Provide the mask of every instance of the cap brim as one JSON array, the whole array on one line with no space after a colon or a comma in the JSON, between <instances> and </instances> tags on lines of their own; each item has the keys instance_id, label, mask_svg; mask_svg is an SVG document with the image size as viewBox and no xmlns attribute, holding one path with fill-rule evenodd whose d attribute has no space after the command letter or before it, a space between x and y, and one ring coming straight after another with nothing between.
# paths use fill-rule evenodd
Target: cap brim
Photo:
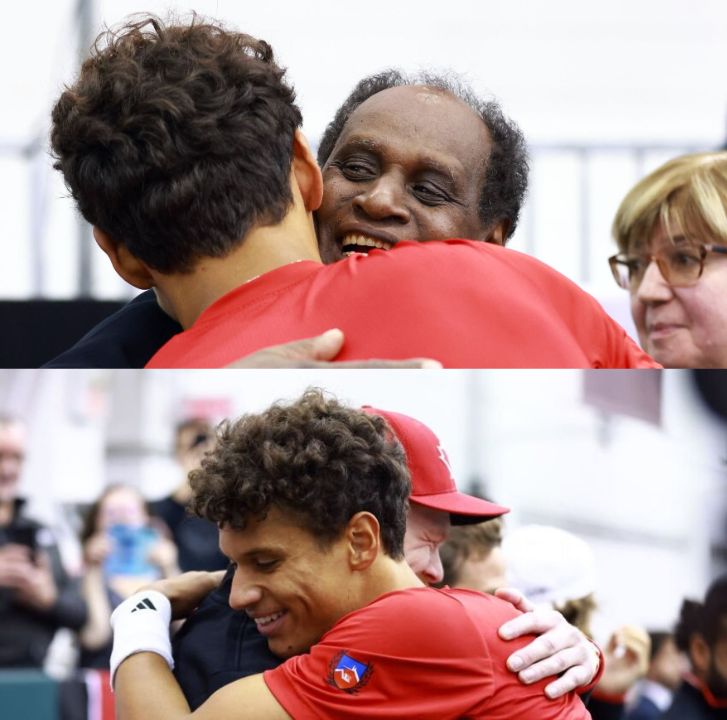
<instances>
[{"instance_id":1,"label":"cap brim","mask_svg":"<svg viewBox=\"0 0 727 720\"><path fill-rule=\"evenodd\" d=\"M433 509L448 512L451 517L451 524L457 525L473 524L491 519L508 513L510 509L480 498L454 491L446 493L427 495L410 496L411 502Z\"/></svg>"}]
</instances>

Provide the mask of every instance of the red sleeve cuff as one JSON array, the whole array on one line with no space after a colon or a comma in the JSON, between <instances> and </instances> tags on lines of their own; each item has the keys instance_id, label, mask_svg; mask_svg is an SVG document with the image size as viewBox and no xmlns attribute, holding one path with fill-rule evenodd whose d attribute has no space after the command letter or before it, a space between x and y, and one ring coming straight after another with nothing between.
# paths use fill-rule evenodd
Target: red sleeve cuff
<instances>
[{"instance_id":1,"label":"red sleeve cuff","mask_svg":"<svg viewBox=\"0 0 727 720\"><path fill-rule=\"evenodd\" d=\"M591 697L596 700L607 703L617 705L624 705L626 698L626 694L611 694L595 689L592 694Z\"/></svg>"}]
</instances>

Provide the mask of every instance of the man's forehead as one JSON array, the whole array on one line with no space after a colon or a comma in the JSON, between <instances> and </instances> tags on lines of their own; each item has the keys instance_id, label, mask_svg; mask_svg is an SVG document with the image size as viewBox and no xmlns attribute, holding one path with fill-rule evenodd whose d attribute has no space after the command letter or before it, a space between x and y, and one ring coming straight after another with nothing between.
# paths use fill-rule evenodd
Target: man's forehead
<instances>
[{"instance_id":1,"label":"man's forehead","mask_svg":"<svg viewBox=\"0 0 727 720\"><path fill-rule=\"evenodd\" d=\"M342 131L341 140L347 142L350 137L377 139L383 143L387 136L406 136L417 141L419 146L435 158L439 154L453 157L464 163L479 155L475 150L481 150L483 161L490 150L489 133L482 119L463 101L447 92L422 86L398 86L381 91L364 101L350 116Z\"/></svg>"},{"instance_id":2,"label":"man's forehead","mask_svg":"<svg viewBox=\"0 0 727 720\"><path fill-rule=\"evenodd\" d=\"M430 534L448 536L451 526L451 521L450 514L447 512L430 508L411 502L407 522L407 530L414 529Z\"/></svg>"},{"instance_id":3,"label":"man's forehead","mask_svg":"<svg viewBox=\"0 0 727 720\"><path fill-rule=\"evenodd\" d=\"M25 426L20 422L11 421L9 422L0 422L0 445L22 449L25 446L26 434Z\"/></svg>"},{"instance_id":4,"label":"man's forehead","mask_svg":"<svg viewBox=\"0 0 727 720\"><path fill-rule=\"evenodd\" d=\"M224 523L219 530L219 543L221 551L228 556L235 554L246 554L265 550L280 549L288 544L293 536L299 543L303 535L309 534L290 513L283 512L275 507L270 507L263 517L250 516L246 519L244 528L236 528Z\"/></svg>"},{"instance_id":5,"label":"man's forehead","mask_svg":"<svg viewBox=\"0 0 727 720\"><path fill-rule=\"evenodd\" d=\"M459 110L464 114L471 116L472 120L482 123L481 119L464 101L448 91L423 85L402 85L388 88L375 93L361 103L351 115L351 117L360 110L368 110L384 108L390 110L392 106L403 112L409 110L421 112L425 108L437 113L448 113Z\"/></svg>"},{"instance_id":6,"label":"man's forehead","mask_svg":"<svg viewBox=\"0 0 727 720\"><path fill-rule=\"evenodd\" d=\"M252 548L268 547L271 540L275 541L268 532L267 537L260 537L267 535L259 530L259 521L252 519L248 519L244 528L235 528L225 524L219 528L219 546L222 553L231 558L239 555L248 553Z\"/></svg>"}]
</instances>

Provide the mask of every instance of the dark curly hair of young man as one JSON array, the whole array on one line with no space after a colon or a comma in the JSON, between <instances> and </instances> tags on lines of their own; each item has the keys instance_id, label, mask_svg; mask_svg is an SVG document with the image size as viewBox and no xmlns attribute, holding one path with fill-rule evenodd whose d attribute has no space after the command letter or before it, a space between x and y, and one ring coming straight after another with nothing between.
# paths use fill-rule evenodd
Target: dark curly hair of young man
<instances>
[{"instance_id":1,"label":"dark curly hair of young man","mask_svg":"<svg viewBox=\"0 0 727 720\"><path fill-rule=\"evenodd\" d=\"M163 273L188 272L200 256L225 257L254 225L280 223L291 203L290 178L294 133L302 120L293 89L283 81L285 71L276 64L271 47L264 41L194 17L189 24L166 26L160 19L148 15L99 36L75 83L64 91L52 112L51 144L56 163L84 218L149 266Z\"/></svg>"},{"instance_id":2,"label":"dark curly hair of young man","mask_svg":"<svg viewBox=\"0 0 727 720\"><path fill-rule=\"evenodd\" d=\"M372 513L380 523L383 550L394 559L402 559L410 483L404 451L383 418L347 407L320 390L310 389L293 404L276 403L261 414L249 414L220 426L214 451L206 455L200 468L189 475L193 496L190 506L192 512L221 526L243 529L250 518L262 519L272 507L290 514L325 547L340 536L351 517L362 510Z\"/></svg>"}]
</instances>

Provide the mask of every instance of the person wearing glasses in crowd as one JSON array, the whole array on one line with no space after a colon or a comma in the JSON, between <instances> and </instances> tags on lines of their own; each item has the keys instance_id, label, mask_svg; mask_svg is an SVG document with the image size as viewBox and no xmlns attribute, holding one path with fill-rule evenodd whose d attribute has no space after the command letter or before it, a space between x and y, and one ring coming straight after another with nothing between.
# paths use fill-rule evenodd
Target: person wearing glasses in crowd
<instances>
[{"instance_id":1,"label":"person wearing glasses in crowd","mask_svg":"<svg viewBox=\"0 0 727 720\"><path fill-rule=\"evenodd\" d=\"M632 314L643 349L666 368L727 368L727 191L727 151L685 155L672 159L641 180L624 198L614 219L613 233L620 252L608 259L616 282L630 293Z\"/></svg>"}]
</instances>

